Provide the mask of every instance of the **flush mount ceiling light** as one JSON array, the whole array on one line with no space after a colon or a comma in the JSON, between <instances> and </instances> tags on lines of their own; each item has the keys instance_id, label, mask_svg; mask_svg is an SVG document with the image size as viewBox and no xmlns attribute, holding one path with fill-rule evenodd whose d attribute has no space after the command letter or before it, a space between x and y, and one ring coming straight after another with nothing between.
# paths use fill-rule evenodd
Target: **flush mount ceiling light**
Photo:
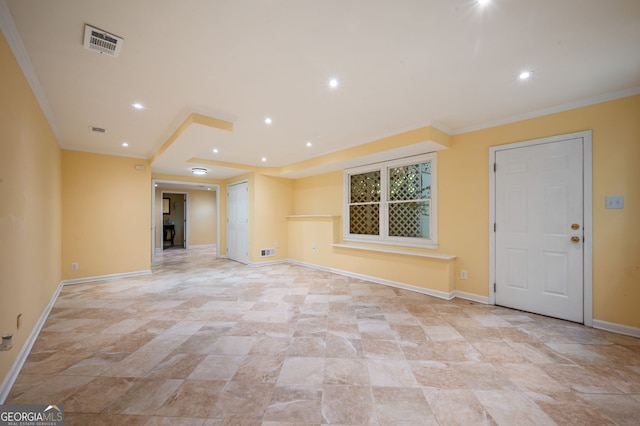
<instances>
[{"instance_id":1,"label":"flush mount ceiling light","mask_svg":"<svg viewBox=\"0 0 640 426\"><path fill-rule=\"evenodd\" d=\"M127 147L130 145L126 142L122 142L121 146L122 145L123 147Z\"/></svg>"},{"instance_id":2,"label":"flush mount ceiling light","mask_svg":"<svg viewBox=\"0 0 640 426\"><path fill-rule=\"evenodd\" d=\"M333 78L329 80L329 87L333 89L337 88L339 84L338 80L335 78Z\"/></svg>"},{"instance_id":3,"label":"flush mount ceiling light","mask_svg":"<svg viewBox=\"0 0 640 426\"><path fill-rule=\"evenodd\" d=\"M270 117L266 117L264 121L265 123L265 124L269 125L272 124L272 119Z\"/></svg>"},{"instance_id":4,"label":"flush mount ceiling light","mask_svg":"<svg viewBox=\"0 0 640 426\"><path fill-rule=\"evenodd\" d=\"M487 5L490 1L491 0L477 0L477 3L481 6Z\"/></svg>"},{"instance_id":5,"label":"flush mount ceiling light","mask_svg":"<svg viewBox=\"0 0 640 426\"><path fill-rule=\"evenodd\" d=\"M214 154L216 154L220 151L216 148L214 148L213 151Z\"/></svg>"},{"instance_id":6,"label":"flush mount ceiling light","mask_svg":"<svg viewBox=\"0 0 640 426\"><path fill-rule=\"evenodd\" d=\"M306 142L306 146L309 147L311 147L313 145L311 141L307 141L309 142Z\"/></svg>"},{"instance_id":7,"label":"flush mount ceiling light","mask_svg":"<svg viewBox=\"0 0 640 426\"><path fill-rule=\"evenodd\" d=\"M266 162L267 160L267 158L266 157L262 157L261 160L262 162Z\"/></svg>"},{"instance_id":8,"label":"flush mount ceiling light","mask_svg":"<svg viewBox=\"0 0 640 426\"><path fill-rule=\"evenodd\" d=\"M208 174L207 173L207 169L203 168L192 168L191 170L193 174L200 175Z\"/></svg>"},{"instance_id":9,"label":"flush mount ceiling light","mask_svg":"<svg viewBox=\"0 0 640 426\"><path fill-rule=\"evenodd\" d=\"M526 80L528 79L532 76L533 72L528 70L527 70L520 72L518 75L518 79L521 80Z\"/></svg>"},{"instance_id":10,"label":"flush mount ceiling light","mask_svg":"<svg viewBox=\"0 0 640 426\"><path fill-rule=\"evenodd\" d=\"M135 102L137 103L132 103L131 105L134 109L138 109L139 110L144 109L144 105L140 103L139 103Z\"/></svg>"}]
</instances>

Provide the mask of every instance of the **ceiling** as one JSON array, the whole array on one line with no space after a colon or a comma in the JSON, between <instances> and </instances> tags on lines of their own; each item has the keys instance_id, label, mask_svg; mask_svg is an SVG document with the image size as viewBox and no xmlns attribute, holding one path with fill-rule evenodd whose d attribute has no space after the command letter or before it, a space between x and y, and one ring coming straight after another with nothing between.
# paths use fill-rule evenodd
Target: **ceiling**
<instances>
[{"instance_id":1,"label":"ceiling","mask_svg":"<svg viewBox=\"0 0 640 426\"><path fill-rule=\"evenodd\" d=\"M153 173L183 176L191 175L191 167L207 167L207 178L225 179L253 170L272 170L426 125L453 134L640 92L640 1L636 0L490 0L484 7L474 0L245 0L134 0L130 1L78 0L0 0L3 32L15 51L23 44L26 55L16 54L63 148L150 159ZM117 59L83 48L84 24L89 24L125 39ZM517 79L523 69L534 72L527 81ZM90 125L107 129L102 135L89 131ZM137 101L145 107L139 111L130 106ZM328 85L333 77L339 82L335 89Z\"/></svg>"}]
</instances>

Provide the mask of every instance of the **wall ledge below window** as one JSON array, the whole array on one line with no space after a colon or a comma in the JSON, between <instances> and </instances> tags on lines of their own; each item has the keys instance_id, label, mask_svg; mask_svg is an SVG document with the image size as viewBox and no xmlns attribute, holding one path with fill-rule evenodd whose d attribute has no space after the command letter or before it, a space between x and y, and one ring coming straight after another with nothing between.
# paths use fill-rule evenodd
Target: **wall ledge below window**
<instances>
[{"instance_id":1,"label":"wall ledge below window","mask_svg":"<svg viewBox=\"0 0 640 426\"><path fill-rule=\"evenodd\" d=\"M422 257L441 260L450 261L456 259L457 256L455 255L436 253L431 253L416 251L395 249L379 247L362 246L349 244L343 244L333 243L332 247L352 249L370 251L394 254L406 255L411 256Z\"/></svg>"},{"instance_id":2,"label":"wall ledge below window","mask_svg":"<svg viewBox=\"0 0 640 426\"><path fill-rule=\"evenodd\" d=\"M302 215L288 215L287 214L286 219L306 219L310 220L317 219L319 220L324 219L333 219L342 217L340 215L318 214L304 214Z\"/></svg>"}]
</instances>

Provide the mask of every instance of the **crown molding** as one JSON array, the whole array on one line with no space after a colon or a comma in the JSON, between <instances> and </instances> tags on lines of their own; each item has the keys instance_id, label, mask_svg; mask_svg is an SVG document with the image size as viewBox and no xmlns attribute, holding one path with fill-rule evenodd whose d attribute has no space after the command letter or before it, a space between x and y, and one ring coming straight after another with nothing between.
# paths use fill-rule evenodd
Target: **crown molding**
<instances>
[{"instance_id":1,"label":"crown molding","mask_svg":"<svg viewBox=\"0 0 640 426\"><path fill-rule=\"evenodd\" d=\"M576 101L537 110L522 114L504 118L497 120L475 125L455 129L451 134L456 135L512 123L525 120L570 110L588 106L609 101L623 98L640 94L640 86L591 97Z\"/></svg>"},{"instance_id":2,"label":"crown molding","mask_svg":"<svg viewBox=\"0 0 640 426\"><path fill-rule=\"evenodd\" d=\"M10 10L5 0L0 0L0 28L16 59L31 89L56 138L59 145L64 148L61 135L52 110L28 54L13 20Z\"/></svg>"}]
</instances>

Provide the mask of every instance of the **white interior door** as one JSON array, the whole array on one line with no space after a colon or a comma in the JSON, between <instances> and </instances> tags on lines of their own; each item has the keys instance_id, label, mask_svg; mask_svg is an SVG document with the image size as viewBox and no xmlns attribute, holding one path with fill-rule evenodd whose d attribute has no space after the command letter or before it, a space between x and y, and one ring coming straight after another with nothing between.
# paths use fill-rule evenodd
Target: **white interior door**
<instances>
[{"instance_id":1,"label":"white interior door","mask_svg":"<svg viewBox=\"0 0 640 426\"><path fill-rule=\"evenodd\" d=\"M227 186L227 258L244 263L248 263L248 182L244 182Z\"/></svg>"},{"instance_id":2,"label":"white interior door","mask_svg":"<svg viewBox=\"0 0 640 426\"><path fill-rule=\"evenodd\" d=\"M495 151L495 304L578 322L584 322L584 282L583 271L584 253L583 138L575 138Z\"/></svg>"}]
</instances>

